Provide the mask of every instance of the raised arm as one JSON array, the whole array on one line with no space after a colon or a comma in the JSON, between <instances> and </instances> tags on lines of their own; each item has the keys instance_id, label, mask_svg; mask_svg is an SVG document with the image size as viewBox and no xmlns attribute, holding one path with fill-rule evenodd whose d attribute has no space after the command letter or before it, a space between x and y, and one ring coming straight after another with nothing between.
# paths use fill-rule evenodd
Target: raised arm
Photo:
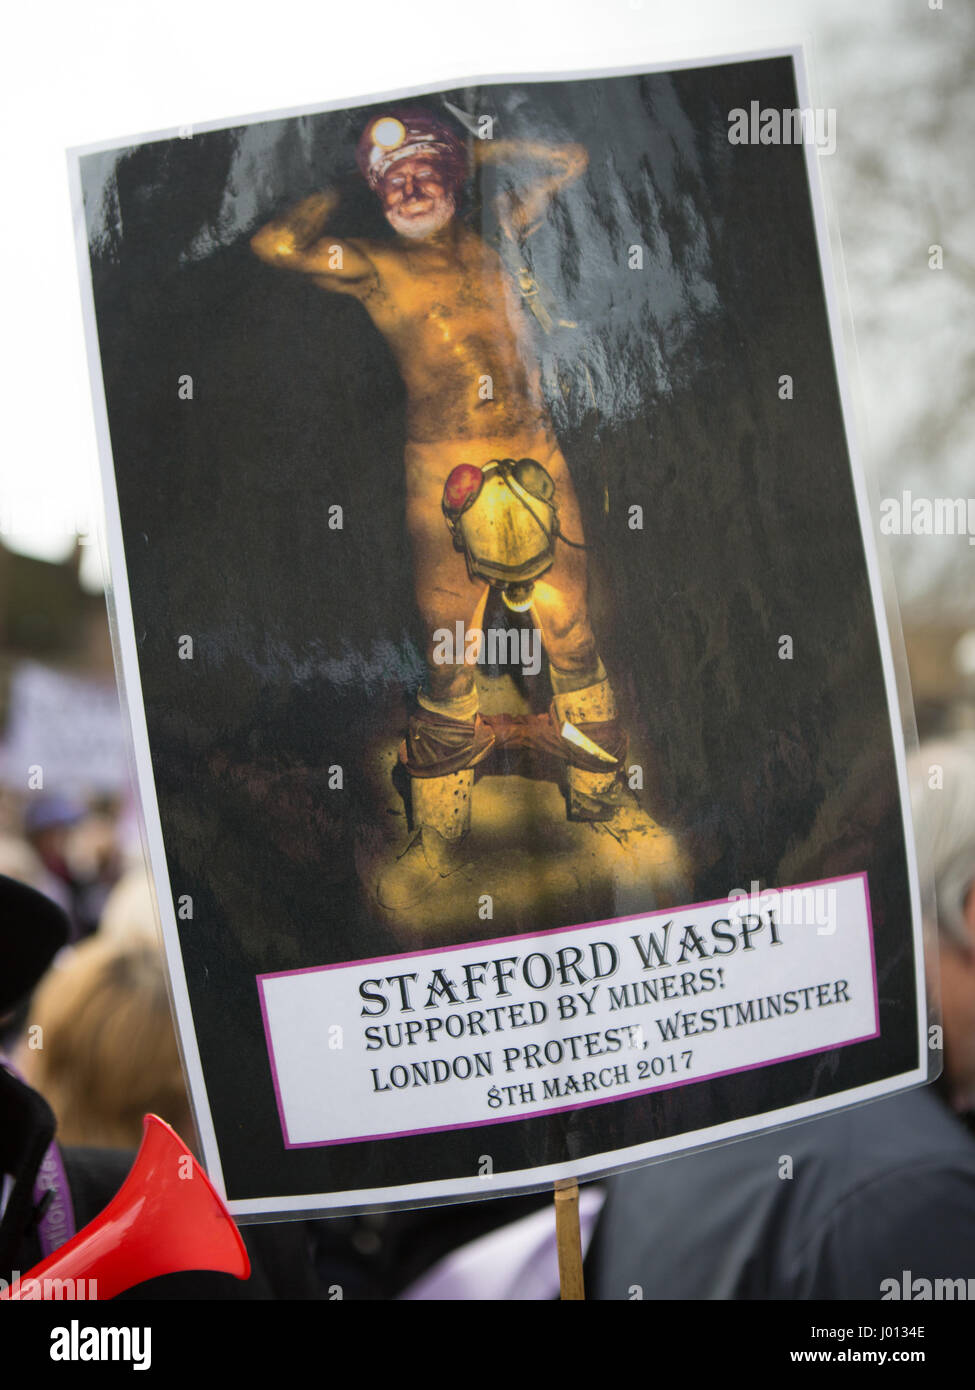
<instances>
[{"instance_id":1,"label":"raised arm","mask_svg":"<svg viewBox=\"0 0 975 1390\"><path fill-rule=\"evenodd\" d=\"M510 140L485 140L474 143L475 166L494 164L517 164L534 166L534 172L519 178L519 190L509 187L499 195L499 213L505 234L512 240L524 239L537 229L545 214L548 203L556 191L581 176L588 166L588 152L580 143L555 146L532 141Z\"/></svg>"},{"instance_id":2,"label":"raised arm","mask_svg":"<svg viewBox=\"0 0 975 1390\"><path fill-rule=\"evenodd\" d=\"M251 239L250 245L255 254L268 264L310 274L322 288L361 296L369 292L378 281L376 268L358 239L340 238L322 233L339 200L335 192L313 194L299 203L281 218L267 223Z\"/></svg>"}]
</instances>

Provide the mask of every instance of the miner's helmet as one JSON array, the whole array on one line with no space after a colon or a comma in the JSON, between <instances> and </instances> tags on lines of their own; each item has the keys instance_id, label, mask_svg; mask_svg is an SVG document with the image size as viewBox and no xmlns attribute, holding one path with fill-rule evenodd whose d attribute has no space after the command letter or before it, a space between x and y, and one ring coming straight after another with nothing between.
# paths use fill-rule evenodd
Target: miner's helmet
<instances>
[{"instance_id":1,"label":"miner's helmet","mask_svg":"<svg viewBox=\"0 0 975 1390\"><path fill-rule=\"evenodd\" d=\"M454 468L445 482L442 507L457 550L464 552L469 575L499 588L508 607L521 612L531 606L533 582L552 567L558 530L554 481L544 467L532 458L492 460L482 466L463 463Z\"/></svg>"},{"instance_id":2,"label":"miner's helmet","mask_svg":"<svg viewBox=\"0 0 975 1390\"><path fill-rule=\"evenodd\" d=\"M463 182L469 171L469 161L466 146L450 124L426 109L409 106L394 106L383 109L369 120L358 142L356 158L359 169L373 190L377 191L390 168L404 158L422 155L441 165L445 183L453 187Z\"/></svg>"}]
</instances>

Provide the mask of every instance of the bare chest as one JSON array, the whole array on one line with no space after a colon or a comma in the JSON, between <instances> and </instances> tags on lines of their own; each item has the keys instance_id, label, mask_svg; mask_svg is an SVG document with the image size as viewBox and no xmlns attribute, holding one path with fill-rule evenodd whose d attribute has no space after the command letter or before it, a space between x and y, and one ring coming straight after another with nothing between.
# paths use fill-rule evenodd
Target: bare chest
<instances>
[{"instance_id":1,"label":"bare chest","mask_svg":"<svg viewBox=\"0 0 975 1390\"><path fill-rule=\"evenodd\" d=\"M455 344L471 338L498 342L520 337L521 312L517 290L500 262L485 255L446 259L421 253L403 253L384 273L377 291L371 296L367 308L379 328L396 343L400 340L439 340Z\"/></svg>"}]
</instances>

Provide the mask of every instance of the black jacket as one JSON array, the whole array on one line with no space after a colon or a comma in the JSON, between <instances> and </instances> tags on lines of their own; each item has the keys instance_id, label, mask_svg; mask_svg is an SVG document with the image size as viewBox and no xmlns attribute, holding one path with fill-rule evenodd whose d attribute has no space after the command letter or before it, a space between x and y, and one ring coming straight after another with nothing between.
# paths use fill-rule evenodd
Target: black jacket
<instances>
[{"instance_id":1,"label":"black jacket","mask_svg":"<svg viewBox=\"0 0 975 1390\"><path fill-rule=\"evenodd\" d=\"M180 1272L147 1281L120 1295L122 1300L163 1299L314 1299L327 1297L315 1273L311 1253L309 1224L301 1221L244 1227L243 1234L252 1266L251 1278L245 1282L217 1272ZM55 1133L55 1120L49 1106L38 1093L0 1066L0 1169L16 1179L0 1225L0 1276L9 1283L14 1272L25 1274L43 1258L33 1207L33 1185L37 1170ZM79 1231L101 1212L121 1186L133 1164L135 1152L67 1147L60 1149L77 1226Z\"/></svg>"}]
</instances>

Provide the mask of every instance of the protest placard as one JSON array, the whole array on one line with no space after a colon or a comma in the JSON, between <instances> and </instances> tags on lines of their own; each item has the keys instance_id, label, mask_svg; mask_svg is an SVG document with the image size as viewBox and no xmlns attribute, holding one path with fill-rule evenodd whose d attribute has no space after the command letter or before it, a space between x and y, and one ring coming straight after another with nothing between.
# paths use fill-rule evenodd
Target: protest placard
<instances>
[{"instance_id":1,"label":"protest placard","mask_svg":"<svg viewBox=\"0 0 975 1390\"><path fill-rule=\"evenodd\" d=\"M143 137L73 153L72 173L104 478L117 639L181 1042L209 1170L239 1217L475 1198L593 1176L915 1086L929 1077L920 898L910 827L895 648L888 630L870 501L856 449L818 165L835 147L835 114L810 107L798 49L637 71L494 79Z\"/></svg>"}]
</instances>

